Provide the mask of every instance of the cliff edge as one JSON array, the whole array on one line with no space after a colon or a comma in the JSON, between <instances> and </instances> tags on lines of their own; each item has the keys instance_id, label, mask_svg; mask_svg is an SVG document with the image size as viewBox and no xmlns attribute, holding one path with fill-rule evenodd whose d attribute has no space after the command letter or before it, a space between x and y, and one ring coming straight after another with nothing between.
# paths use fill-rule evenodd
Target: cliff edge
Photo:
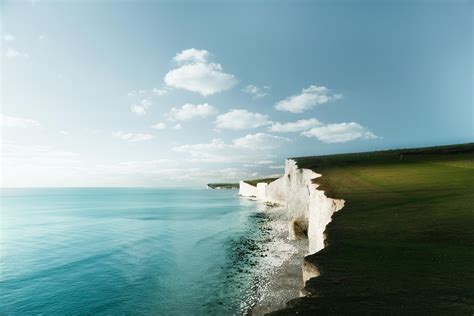
<instances>
[{"instance_id":1,"label":"cliff edge","mask_svg":"<svg viewBox=\"0 0 474 316\"><path fill-rule=\"evenodd\" d=\"M474 311L474 273L471 267L474 261L474 241L472 207L474 199L474 143L467 144L297 158L287 160L284 176L270 184L258 184L253 188L248 187L246 191L259 200L286 205L290 238L308 238L309 247L303 263L303 276L305 284L300 297L289 301L286 308L274 311L270 315L289 315L422 314L472 315ZM344 206L343 212L335 212Z\"/></svg>"},{"instance_id":2,"label":"cliff edge","mask_svg":"<svg viewBox=\"0 0 474 316\"><path fill-rule=\"evenodd\" d=\"M287 159L285 165L285 174L281 177L269 183L265 182L256 183L256 187L244 181L239 181L239 195L245 197L251 198L269 204L282 206L286 208L288 223L288 233L290 239L295 239L308 238L308 248L307 255L313 254L319 251L325 247L325 236L324 232L327 225L331 220L332 215L344 207L344 200L340 199L334 199L327 197L323 190L318 190L318 186L313 180L321 176L311 170L298 168L296 161L291 159ZM303 282L319 275L318 267L309 262L305 261L303 265Z\"/></svg>"}]
</instances>

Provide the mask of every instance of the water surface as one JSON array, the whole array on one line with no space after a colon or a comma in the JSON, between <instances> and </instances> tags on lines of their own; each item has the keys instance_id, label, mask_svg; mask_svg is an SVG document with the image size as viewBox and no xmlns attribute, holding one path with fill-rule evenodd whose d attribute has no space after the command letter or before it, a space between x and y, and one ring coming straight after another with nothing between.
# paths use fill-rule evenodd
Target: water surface
<instances>
[{"instance_id":1,"label":"water surface","mask_svg":"<svg viewBox=\"0 0 474 316\"><path fill-rule=\"evenodd\" d=\"M95 313L110 314L130 313L147 314L239 314L242 303L248 293L252 277L248 270L235 267L235 247L240 241L258 233L258 217L254 202L238 198L236 190L113 188L70 188L66 189L3 189L1 193L0 286L0 313L89 314Z\"/></svg>"}]
</instances>

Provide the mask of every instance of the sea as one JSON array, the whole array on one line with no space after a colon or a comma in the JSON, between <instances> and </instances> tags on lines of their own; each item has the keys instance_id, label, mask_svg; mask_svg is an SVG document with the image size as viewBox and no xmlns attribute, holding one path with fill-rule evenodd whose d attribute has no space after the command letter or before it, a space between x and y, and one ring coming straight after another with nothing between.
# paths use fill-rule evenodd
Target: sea
<instances>
[{"instance_id":1,"label":"sea","mask_svg":"<svg viewBox=\"0 0 474 316\"><path fill-rule=\"evenodd\" d=\"M182 188L5 188L1 190L0 235L0 315L34 314L55 315L130 315L239 315L248 313L259 296L262 281L257 275L272 265L264 262L272 252L270 241L272 228L267 227L268 218L256 202L238 197L237 190L222 190ZM282 248L278 260L282 261L292 249Z\"/></svg>"}]
</instances>

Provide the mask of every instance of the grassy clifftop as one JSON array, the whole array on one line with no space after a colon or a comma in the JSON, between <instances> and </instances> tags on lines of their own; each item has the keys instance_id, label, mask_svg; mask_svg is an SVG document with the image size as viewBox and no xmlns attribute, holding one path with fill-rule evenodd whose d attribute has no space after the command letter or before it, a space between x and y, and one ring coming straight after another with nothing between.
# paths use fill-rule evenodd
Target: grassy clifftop
<instances>
[{"instance_id":1,"label":"grassy clifftop","mask_svg":"<svg viewBox=\"0 0 474 316\"><path fill-rule=\"evenodd\" d=\"M251 185L256 186L257 186L258 183L270 183L278 179L279 178L263 178L261 179L260 179L247 180L243 181Z\"/></svg>"},{"instance_id":2,"label":"grassy clifftop","mask_svg":"<svg viewBox=\"0 0 474 316\"><path fill-rule=\"evenodd\" d=\"M239 183L209 183L206 185L210 188L215 189L238 189L239 187Z\"/></svg>"},{"instance_id":3,"label":"grassy clifftop","mask_svg":"<svg viewBox=\"0 0 474 316\"><path fill-rule=\"evenodd\" d=\"M328 238L328 247L316 254L307 257L307 261L318 266L322 276L307 281L305 289L310 296L289 301L288 308L274 313L278 315L298 314L403 314L407 313L472 315L474 310L474 169L474 144L341 155L296 158L299 167L312 169L323 176L315 180L329 197L346 199L345 207L334 216L326 231Z\"/></svg>"}]
</instances>

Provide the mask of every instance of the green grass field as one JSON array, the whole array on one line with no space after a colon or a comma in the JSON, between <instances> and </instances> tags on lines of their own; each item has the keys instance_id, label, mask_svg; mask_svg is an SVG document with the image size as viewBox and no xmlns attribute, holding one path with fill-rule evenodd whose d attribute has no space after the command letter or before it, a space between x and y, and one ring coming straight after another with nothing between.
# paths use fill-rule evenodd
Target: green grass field
<instances>
[{"instance_id":1,"label":"green grass field","mask_svg":"<svg viewBox=\"0 0 474 316\"><path fill-rule=\"evenodd\" d=\"M287 309L279 311L274 314L306 314L317 315L350 314L427 314L472 315L474 311L474 144L404 150L314 157L296 158L299 167L312 169L323 176L316 181L329 197L345 199L347 205L335 215L327 228L327 247L317 254L309 256L307 260L318 265L322 275L307 282L306 289L311 296L290 301Z\"/></svg>"},{"instance_id":2,"label":"green grass field","mask_svg":"<svg viewBox=\"0 0 474 316\"><path fill-rule=\"evenodd\" d=\"M219 189L238 189L239 187L239 183L209 183L206 185L210 188L215 189L221 188Z\"/></svg>"}]
</instances>

